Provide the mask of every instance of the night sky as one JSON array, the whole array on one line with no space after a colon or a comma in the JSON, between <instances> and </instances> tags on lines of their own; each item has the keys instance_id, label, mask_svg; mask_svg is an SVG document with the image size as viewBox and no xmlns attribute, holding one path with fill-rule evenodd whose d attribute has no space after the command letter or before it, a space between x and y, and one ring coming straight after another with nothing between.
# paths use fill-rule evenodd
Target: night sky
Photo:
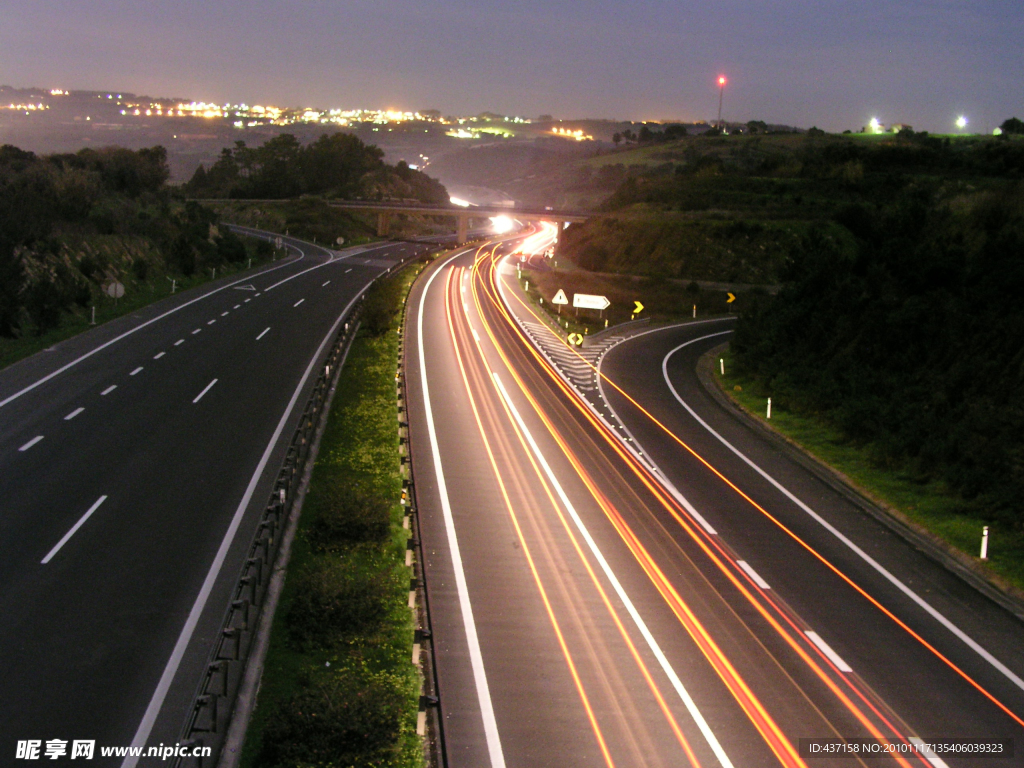
<instances>
[{"instance_id":1,"label":"night sky","mask_svg":"<svg viewBox=\"0 0 1024 768\"><path fill-rule=\"evenodd\" d=\"M143 95L292 106L440 109L447 114L474 114L485 110L529 116L548 113L564 118L709 119L717 113L717 75L729 76L723 117L734 120L756 119L832 130L857 129L873 117L936 132L951 132L957 114L966 114L972 131L987 132L1013 114L1024 118L1024 0L1000 0L864 2L860 0L703 0L696 2L653 0L514 2L446 0L250 0L127 2L91 0L1 0L0 5L0 82L5 85L120 90Z\"/></svg>"}]
</instances>

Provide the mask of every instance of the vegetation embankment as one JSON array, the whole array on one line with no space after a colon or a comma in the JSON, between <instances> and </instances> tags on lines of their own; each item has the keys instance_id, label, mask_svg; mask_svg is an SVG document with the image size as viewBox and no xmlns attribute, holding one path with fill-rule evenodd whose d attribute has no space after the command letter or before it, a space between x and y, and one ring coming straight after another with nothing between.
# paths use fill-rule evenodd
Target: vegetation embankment
<instances>
[{"instance_id":1,"label":"vegetation embankment","mask_svg":"<svg viewBox=\"0 0 1024 768\"><path fill-rule=\"evenodd\" d=\"M287 580L273 625L271 640L256 708L246 740L243 763L250 768L306 766L396 766L418 768L423 762L422 746L415 732L420 674L410 661L414 626L407 602L410 573L404 562L407 532L403 529L395 373L398 356L398 334L394 321L419 267L411 267L372 288L363 307L362 324L341 373L294 542Z\"/></svg>"},{"instance_id":2,"label":"vegetation embankment","mask_svg":"<svg viewBox=\"0 0 1024 768\"><path fill-rule=\"evenodd\" d=\"M167 184L166 152L160 146L136 151L114 148L40 157L7 144L0 148L0 366L6 365L88 328L95 308L97 323L128 313L171 293L173 284L180 290L228 273L273 257L273 248L267 242L239 238L221 226L215 213L197 204L183 202ZM103 290L119 282L124 288L124 296L116 300Z\"/></svg>"},{"instance_id":3,"label":"vegetation embankment","mask_svg":"<svg viewBox=\"0 0 1024 768\"><path fill-rule=\"evenodd\" d=\"M732 351L726 350L714 359L715 379L738 406L850 480L862 492L916 526L929 532L972 558L978 558L983 525L990 525L991 542L988 552L988 563L993 574L1019 590L1024 590L1024 534L1011 526L995 524L965 507L961 499L942 480L929 480L910 472L880 464L871 446L856 442L837 426L817 415L791 409L777 404L777 397L760 382L738 369ZM773 398L770 422L766 417L768 396ZM719 358L724 359L725 375L720 374Z\"/></svg>"},{"instance_id":4,"label":"vegetation embankment","mask_svg":"<svg viewBox=\"0 0 1024 768\"><path fill-rule=\"evenodd\" d=\"M929 186L911 185L881 204L848 204L834 218L847 234L841 241L815 229L795 249L779 294L756 303L740 320L733 345L737 373L747 377L780 408L827 424L865 453L874 467L926 488L940 488L948 498L951 518L970 520L977 538L984 523L993 526L993 538L1008 543L1024 539L1024 345L1024 313L1017 299L1024 287L1024 190L1018 170L968 190L949 180ZM1021 576L1023 550L1017 544L1015 565L1002 567Z\"/></svg>"}]
</instances>

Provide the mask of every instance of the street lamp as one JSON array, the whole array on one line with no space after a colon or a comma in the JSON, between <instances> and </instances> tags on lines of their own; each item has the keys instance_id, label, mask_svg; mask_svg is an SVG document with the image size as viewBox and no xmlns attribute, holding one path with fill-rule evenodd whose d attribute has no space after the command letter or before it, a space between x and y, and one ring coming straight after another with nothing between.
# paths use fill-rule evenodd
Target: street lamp
<instances>
[{"instance_id":1,"label":"street lamp","mask_svg":"<svg viewBox=\"0 0 1024 768\"><path fill-rule=\"evenodd\" d=\"M966 117L962 115L959 115L956 121L956 125L959 130L965 129L968 123L968 121Z\"/></svg>"},{"instance_id":2,"label":"street lamp","mask_svg":"<svg viewBox=\"0 0 1024 768\"><path fill-rule=\"evenodd\" d=\"M717 126L720 131L722 128L722 107L724 92L724 87L727 81L725 76L719 76L718 80L718 84L720 88L720 98L719 102Z\"/></svg>"}]
</instances>

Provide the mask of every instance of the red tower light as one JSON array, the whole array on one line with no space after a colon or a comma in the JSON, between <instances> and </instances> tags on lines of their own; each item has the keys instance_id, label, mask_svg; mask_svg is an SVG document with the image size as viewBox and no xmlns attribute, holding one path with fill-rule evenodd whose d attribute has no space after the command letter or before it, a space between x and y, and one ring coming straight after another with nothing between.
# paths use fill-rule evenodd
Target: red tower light
<instances>
[{"instance_id":1,"label":"red tower light","mask_svg":"<svg viewBox=\"0 0 1024 768\"><path fill-rule=\"evenodd\" d=\"M718 84L723 87L726 83L726 77L721 75L718 79Z\"/></svg>"}]
</instances>

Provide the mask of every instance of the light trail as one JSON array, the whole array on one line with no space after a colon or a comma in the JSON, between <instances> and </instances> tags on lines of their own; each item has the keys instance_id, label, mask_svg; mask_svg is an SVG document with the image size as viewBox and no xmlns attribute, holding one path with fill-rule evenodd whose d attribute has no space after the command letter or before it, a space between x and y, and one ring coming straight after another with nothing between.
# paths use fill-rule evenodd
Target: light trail
<instances>
[{"instance_id":1,"label":"light trail","mask_svg":"<svg viewBox=\"0 0 1024 768\"><path fill-rule=\"evenodd\" d=\"M446 318L453 346L465 389L480 435L506 507L556 636L558 642L608 768L614 768L614 764L601 729L550 601L514 508L508 494L506 486L498 467L472 392L454 326L451 301L452 289L452 278L456 268L449 268L445 288L445 302Z\"/></svg>"},{"instance_id":2,"label":"light trail","mask_svg":"<svg viewBox=\"0 0 1024 768\"><path fill-rule=\"evenodd\" d=\"M732 490L801 546L877 609L885 615L948 667L1018 724L1024 727L1024 720L1010 709L951 660L926 640L847 575L744 492L613 381L606 376L570 346L566 345L577 357L620 394L642 414L722 481ZM520 330L517 324L497 297L497 285L492 261L491 279L494 284L493 293L488 291L490 300L548 375L559 384L573 403L605 433L607 429L592 419L587 409L577 402L579 396L564 385L560 377L536 351ZM529 306L516 295L516 300L546 328L543 322ZM680 516L669 505L669 511L681 521ZM649 474L645 467L636 465L641 472ZM630 467L634 458L630 455ZM611 439L618 441L612 434Z\"/></svg>"},{"instance_id":3,"label":"light trail","mask_svg":"<svg viewBox=\"0 0 1024 768\"><path fill-rule=\"evenodd\" d=\"M885 739L880 731L807 653L805 647L813 649L833 672L851 688L873 714L901 741L907 741L898 728L890 721L847 676L841 674L820 650L806 639L805 630L797 627L780 605L762 593L762 597L793 629L793 635L785 631L779 623L735 576L734 570L742 574L743 578L753 583L749 576L735 565L736 558L718 558L709 547L709 542L724 555L719 544L708 537L706 542L686 523L678 508L663 492L660 485L651 482L648 471L636 462L632 455L623 450L618 440L587 409L580 406L576 396L539 356L530 344L524 340L516 324L503 311L504 307L495 299L494 262L492 257L490 274L491 286L481 278L489 299L503 316L541 366L605 439L640 479L655 497L670 513L745 598L833 693L850 713L876 738ZM685 606L672 587L617 512L602 495L581 465L561 438L553 424L546 418L539 405L531 396L500 348L489 326L484 325L517 383L531 403L580 476L591 490L609 518L656 586L687 628L700 633L696 625L686 626L689 619ZM787 754L792 748L786 740L775 741L779 733L769 719L762 719L762 709L751 701L747 701L746 711L772 748ZM701 648L713 657L728 664L728 660L718 656L717 646L712 644ZM747 695L743 685L729 689L742 698ZM732 672L726 665L715 669L728 677ZM726 566L727 561L733 568Z\"/></svg>"}]
</instances>

